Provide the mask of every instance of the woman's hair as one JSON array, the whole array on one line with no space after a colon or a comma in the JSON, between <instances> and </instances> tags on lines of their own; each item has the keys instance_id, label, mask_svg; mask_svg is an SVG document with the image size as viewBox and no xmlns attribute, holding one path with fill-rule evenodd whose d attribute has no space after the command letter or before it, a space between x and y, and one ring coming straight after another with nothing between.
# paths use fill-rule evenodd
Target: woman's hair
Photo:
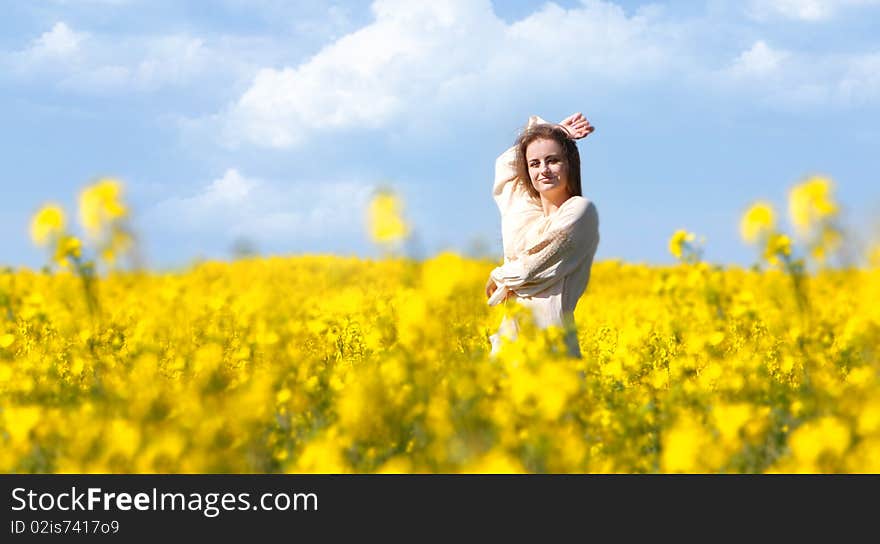
<instances>
[{"instance_id":1,"label":"woman's hair","mask_svg":"<svg viewBox=\"0 0 880 544\"><path fill-rule=\"evenodd\" d=\"M536 140L541 139L556 141L562 148L565 161L568 167L568 185L569 193L573 196L582 196L580 161L579 153L575 141L570 138L566 130L557 125L545 124L537 124L524 130L515 143L516 151L515 166L519 182L523 183L529 194L536 198L540 198L539 194L532 184L526 158L526 150L529 145Z\"/></svg>"}]
</instances>

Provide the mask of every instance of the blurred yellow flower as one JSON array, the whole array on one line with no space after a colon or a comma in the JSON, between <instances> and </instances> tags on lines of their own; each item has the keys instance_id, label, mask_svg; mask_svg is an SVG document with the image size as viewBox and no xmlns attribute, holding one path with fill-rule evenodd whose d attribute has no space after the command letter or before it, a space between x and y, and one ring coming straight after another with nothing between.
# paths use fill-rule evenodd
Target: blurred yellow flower
<instances>
[{"instance_id":1,"label":"blurred yellow flower","mask_svg":"<svg viewBox=\"0 0 880 544\"><path fill-rule=\"evenodd\" d=\"M342 445L334 432L329 432L323 436L314 438L306 444L298 459L287 467L289 472L317 473L322 474L339 474L349 472L342 450Z\"/></svg>"},{"instance_id":2,"label":"blurred yellow flower","mask_svg":"<svg viewBox=\"0 0 880 544\"><path fill-rule=\"evenodd\" d=\"M880 428L880 399L869 399L858 417L857 424L858 433L865 435L864 434L876 433Z\"/></svg>"},{"instance_id":3,"label":"blurred yellow flower","mask_svg":"<svg viewBox=\"0 0 880 544\"><path fill-rule=\"evenodd\" d=\"M748 242L754 242L759 238L770 233L775 226L775 213L771 204L764 201L759 201L750 207L743 216L740 223L740 232L743 239Z\"/></svg>"},{"instance_id":4,"label":"blurred yellow flower","mask_svg":"<svg viewBox=\"0 0 880 544\"><path fill-rule=\"evenodd\" d=\"M668 248L671 254L677 258L681 258L683 254L684 245L695 240L695 235L683 229L679 229L674 232L668 243Z\"/></svg>"},{"instance_id":5,"label":"blurred yellow flower","mask_svg":"<svg viewBox=\"0 0 880 544\"><path fill-rule=\"evenodd\" d=\"M81 257L82 242L78 238L69 235L65 235L60 238L57 245L53 259L57 263L62 266L67 266L67 259L71 257L77 259Z\"/></svg>"},{"instance_id":6,"label":"blurred yellow flower","mask_svg":"<svg viewBox=\"0 0 880 544\"><path fill-rule=\"evenodd\" d=\"M61 207L55 204L48 204L44 206L33 216L30 227L30 235L35 244L42 246L47 244L51 239L59 235L63 232L66 225L65 215Z\"/></svg>"},{"instance_id":7,"label":"blurred yellow flower","mask_svg":"<svg viewBox=\"0 0 880 544\"><path fill-rule=\"evenodd\" d=\"M876 371L876 301L880 296L876 269L803 270L790 258L828 250L845 236L825 219L814 224L804 248L775 228L772 209L767 205L748 221L760 255L787 265L785 271L697 266L661 267L610 260L593 264L590 294L574 313L584 359L559 358L563 329L537 330L528 307L512 303L502 310L518 322L520 342L507 342L497 359L489 358L489 337L503 317L488 310L481 292L492 263L445 252L419 263L409 259L370 260L311 255L230 262L203 262L184 272L95 274L91 254L109 260L137 241L134 233L104 212L99 240L69 236L60 209L43 221L50 254L65 263L78 258L76 273L35 273L28 270L0 272L0 309L7 318L0 334L0 472L325 472L463 472L636 473L661 472L877 472L880 463L880 377ZM668 250L691 263L704 239L682 229L672 234ZM396 216L398 237L407 231L399 200L388 192L376 205L376 216ZM798 298L781 296L793 274L822 304L799 306ZM279 290L304 294L279 298Z\"/></svg>"},{"instance_id":8,"label":"blurred yellow flower","mask_svg":"<svg viewBox=\"0 0 880 544\"><path fill-rule=\"evenodd\" d=\"M79 195L79 212L80 222L90 236L97 236L105 225L109 222L127 215L127 209L121 200L122 188L121 182L112 178L104 178L84 189Z\"/></svg>"},{"instance_id":9,"label":"blurred yellow flower","mask_svg":"<svg viewBox=\"0 0 880 544\"><path fill-rule=\"evenodd\" d=\"M791 239L786 235L777 233L770 236L767 240L764 252L764 257L770 264L778 265L780 256L791 256Z\"/></svg>"},{"instance_id":10,"label":"blurred yellow flower","mask_svg":"<svg viewBox=\"0 0 880 544\"><path fill-rule=\"evenodd\" d=\"M675 473L680 472L686 473L701 472L700 455L711 442L704 429L690 417L682 419L664 433L662 443L661 463L663 472Z\"/></svg>"},{"instance_id":11,"label":"blurred yellow flower","mask_svg":"<svg viewBox=\"0 0 880 544\"><path fill-rule=\"evenodd\" d=\"M379 243L392 243L397 242L405 238L409 232L408 226L402 217L402 203L399 197L390 191L384 189L375 195L369 205L369 228L372 239Z\"/></svg>"},{"instance_id":12,"label":"blurred yellow flower","mask_svg":"<svg viewBox=\"0 0 880 544\"><path fill-rule=\"evenodd\" d=\"M521 474L525 472L521 464L513 457L503 452L496 449L489 452L480 458L471 462L461 470L462 473L478 474Z\"/></svg>"},{"instance_id":13,"label":"blurred yellow flower","mask_svg":"<svg viewBox=\"0 0 880 544\"><path fill-rule=\"evenodd\" d=\"M788 441L794 458L810 471L814 471L820 467L814 466L824 452L836 456L842 455L848 448L851 440L851 432L848 426L839 419L831 416L826 416L803 425L793 432Z\"/></svg>"},{"instance_id":14,"label":"blurred yellow flower","mask_svg":"<svg viewBox=\"0 0 880 544\"><path fill-rule=\"evenodd\" d=\"M6 405L4 407L5 425L6 431L11 439L13 445L23 443L27 441L32 430L39 425L41 419L43 414L43 409L39 406L24 406Z\"/></svg>"},{"instance_id":15,"label":"blurred yellow flower","mask_svg":"<svg viewBox=\"0 0 880 544\"><path fill-rule=\"evenodd\" d=\"M123 419L112 419L105 427L104 443L108 449L108 453L122 455L126 457L130 457L136 453L141 443L141 431L134 421Z\"/></svg>"},{"instance_id":16,"label":"blurred yellow flower","mask_svg":"<svg viewBox=\"0 0 880 544\"><path fill-rule=\"evenodd\" d=\"M712 411L715 421L715 425L719 432L721 440L730 445L738 445L740 432L753 416L755 410L751 404L745 403L720 403L713 407Z\"/></svg>"},{"instance_id":17,"label":"blurred yellow flower","mask_svg":"<svg viewBox=\"0 0 880 544\"><path fill-rule=\"evenodd\" d=\"M842 238L841 232L835 228L826 225L816 237L810 251L811 255L820 263L823 263L829 255L841 246Z\"/></svg>"},{"instance_id":18,"label":"blurred yellow flower","mask_svg":"<svg viewBox=\"0 0 880 544\"><path fill-rule=\"evenodd\" d=\"M114 264L119 256L128 252L133 247L133 237L129 233L122 229L114 227L105 245L101 248L100 255L101 259L110 265Z\"/></svg>"},{"instance_id":19,"label":"blurred yellow flower","mask_svg":"<svg viewBox=\"0 0 880 544\"><path fill-rule=\"evenodd\" d=\"M799 235L807 235L815 223L823 219L835 216L838 212L838 207L832 196L834 185L830 179L819 176L814 176L795 186L789 191L789 213L792 224Z\"/></svg>"},{"instance_id":20,"label":"blurred yellow flower","mask_svg":"<svg viewBox=\"0 0 880 544\"><path fill-rule=\"evenodd\" d=\"M451 252L444 252L424 263L422 267L422 285L433 299L442 299L454 293L458 284L472 272L469 268L466 260Z\"/></svg>"}]
</instances>

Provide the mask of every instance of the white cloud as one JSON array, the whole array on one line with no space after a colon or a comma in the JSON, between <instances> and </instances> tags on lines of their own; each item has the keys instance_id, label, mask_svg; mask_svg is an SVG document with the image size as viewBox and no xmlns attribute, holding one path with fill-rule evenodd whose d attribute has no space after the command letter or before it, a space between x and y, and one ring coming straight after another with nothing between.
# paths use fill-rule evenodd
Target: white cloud
<instances>
[{"instance_id":1,"label":"white cloud","mask_svg":"<svg viewBox=\"0 0 880 544\"><path fill-rule=\"evenodd\" d=\"M24 80L47 81L54 87L86 94L149 92L168 87L198 86L216 91L231 92L231 87L255 73L258 67L251 57L262 56L255 51L267 49L263 41L220 37L208 44L204 38L183 34L132 36L116 36L76 31L64 22L57 22L52 28L35 39L26 48L0 56L12 75Z\"/></svg>"},{"instance_id":2,"label":"white cloud","mask_svg":"<svg viewBox=\"0 0 880 544\"><path fill-rule=\"evenodd\" d=\"M880 52L870 54L858 55L846 60L842 75L836 85L836 97L840 103L859 105L870 103L876 103L880 97Z\"/></svg>"},{"instance_id":3,"label":"white cloud","mask_svg":"<svg viewBox=\"0 0 880 544\"><path fill-rule=\"evenodd\" d=\"M718 80L730 90L756 98L766 104L778 109L792 111L823 106L840 108L855 107L878 102L880 98L880 53L856 54L807 54L773 48L760 39L733 60L728 67L718 73Z\"/></svg>"},{"instance_id":4,"label":"white cloud","mask_svg":"<svg viewBox=\"0 0 880 544\"><path fill-rule=\"evenodd\" d=\"M748 50L744 52L736 58L729 70L730 74L735 77L746 78L765 78L773 75L778 72L784 61L790 57L790 53L786 51L778 50L772 48L766 44L763 40L759 40Z\"/></svg>"},{"instance_id":5,"label":"white cloud","mask_svg":"<svg viewBox=\"0 0 880 544\"><path fill-rule=\"evenodd\" d=\"M53 60L69 59L80 51L81 44L89 36L85 33L73 31L65 22L56 22L51 29L40 36L22 53L30 62L37 62L48 59Z\"/></svg>"},{"instance_id":6,"label":"white cloud","mask_svg":"<svg viewBox=\"0 0 880 544\"><path fill-rule=\"evenodd\" d=\"M246 238L256 242L285 245L292 248L303 241L318 240L333 236L348 236L354 238L362 236L364 211L374 187L369 184L347 181L268 181L244 176L236 169L228 169L223 176L212 181L191 195L170 197L159 202L144 213L144 224L148 230L162 230L183 238L216 235L231 241L238 238Z\"/></svg>"},{"instance_id":7,"label":"white cloud","mask_svg":"<svg viewBox=\"0 0 880 544\"><path fill-rule=\"evenodd\" d=\"M805 55L778 45L786 42L770 35L730 58L707 46L706 29L720 25L710 18L672 21L656 6L629 14L611 1L589 0L570 10L549 2L525 18L508 24L495 15L490 0L450 0L446 2L410 2L406 0L378 0L372 4L372 23L332 41L301 62L284 62L299 45L272 37L193 36L188 34L129 36L86 33L60 21L17 53L5 56L8 73L84 94L145 93L167 88L198 92L199 102L219 113L178 123L204 140L290 149L321 133L353 133L398 126L417 131L483 115L492 119L492 108L512 109L524 104L576 102L575 107L637 87L697 85L706 79L735 92L749 86L749 92L772 96L771 103L784 103L787 94L798 98L785 107L826 102L841 104L877 101L869 94L876 86L871 53ZM880 0L788 1L747 3L766 17L823 18L855 4L879 4ZM336 8L313 20L339 28L349 25L346 11ZM720 27L739 36L744 28Z\"/></svg>"},{"instance_id":8,"label":"white cloud","mask_svg":"<svg viewBox=\"0 0 880 544\"><path fill-rule=\"evenodd\" d=\"M407 0L378 0L371 6L376 20L364 28L340 38L297 67L261 69L246 92L220 116L227 141L243 141L261 146L292 148L316 132L384 127L396 122L418 122L425 117L442 117L445 109L490 93L505 92L505 100L536 95L552 96L582 88L588 93L591 86L656 76L676 62L676 33L642 14L628 18L620 7L596 0L584 0L583 6L567 11L552 3L525 19L509 25L496 17L488 0L453 0L446 2L411 2Z\"/></svg>"},{"instance_id":9,"label":"white cloud","mask_svg":"<svg viewBox=\"0 0 880 544\"><path fill-rule=\"evenodd\" d=\"M372 5L377 18L375 23L344 37L322 50L310 60L296 68L261 69L249 90L244 93L230 113L232 133L243 132L246 138L256 143L276 147L287 147L299 143L306 132L328 128L379 127L399 115L411 100L438 88L450 75L468 70L468 60L478 60L480 55L463 55L469 33L478 30L464 18L478 8L489 18L487 32L491 40L493 15L488 4L384 2Z\"/></svg>"},{"instance_id":10,"label":"white cloud","mask_svg":"<svg viewBox=\"0 0 880 544\"><path fill-rule=\"evenodd\" d=\"M211 182L199 196L195 197L195 205L200 208L208 207L227 206L235 207L240 202L246 200L249 194L256 188L260 186L259 182L245 178L235 169L228 169L222 177Z\"/></svg>"},{"instance_id":11,"label":"white cloud","mask_svg":"<svg viewBox=\"0 0 880 544\"><path fill-rule=\"evenodd\" d=\"M751 0L747 6L747 14L755 19L762 21L778 18L798 20L808 22L823 22L832 18L843 9L861 6L878 5L880 1L876 0Z\"/></svg>"},{"instance_id":12,"label":"white cloud","mask_svg":"<svg viewBox=\"0 0 880 544\"><path fill-rule=\"evenodd\" d=\"M134 41L121 44L129 50L117 56L99 60L98 55L92 56L93 62L86 68L65 75L60 79L64 87L84 92L110 92L120 90L152 91L167 86L179 86L198 79L216 69L220 60L216 52L209 49L201 39L188 36L180 36L171 35L153 37L146 40Z\"/></svg>"}]
</instances>

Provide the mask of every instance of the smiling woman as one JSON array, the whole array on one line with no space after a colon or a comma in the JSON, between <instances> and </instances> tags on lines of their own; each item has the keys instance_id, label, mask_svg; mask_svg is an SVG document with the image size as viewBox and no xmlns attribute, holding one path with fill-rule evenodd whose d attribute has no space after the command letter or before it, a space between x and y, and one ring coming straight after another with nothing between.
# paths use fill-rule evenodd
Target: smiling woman
<instances>
[{"instance_id":1,"label":"smiling woman","mask_svg":"<svg viewBox=\"0 0 880 544\"><path fill-rule=\"evenodd\" d=\"M512 299L531 310L536 324L542 328L554 326L565 329L565 342L568 355L580 358L580 349L573 317L574 310L589 281L591 266L599 241L597 212L594 204L582 196L579 155L575 141L590 134L595 128L578 112L556 125L549 124L536 116L531 117L526 128L515 144L497 159L493 195L501 213L504 263L491 272L486 288L489 306ZM507 315L502 322L498 333L491 336L492 354L499 352L503 338L515 339L519 328L515 319Z\"/></svg>"}]
</instances>

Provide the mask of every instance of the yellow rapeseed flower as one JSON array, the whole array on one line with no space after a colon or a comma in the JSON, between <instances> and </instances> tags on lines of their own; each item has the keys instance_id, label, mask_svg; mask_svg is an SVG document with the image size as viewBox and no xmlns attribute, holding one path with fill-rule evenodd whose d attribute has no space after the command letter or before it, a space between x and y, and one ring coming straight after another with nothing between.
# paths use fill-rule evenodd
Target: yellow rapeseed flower
<instances>
[{"instance_id":1,"label":"yellow rapeseed flower","mask_svg":"<svg viewBox=\"0 0 880 544\"><path fill-rule=\"evenodd\" d=\"M705 430L695 421L691 418L685 418L666 431L663 436L662 443L661 464L664 472L698 472L702 470L700 463L700 456L710 442L707 438Z\"/></svg>"},{"instance_id":2,"label":"yellow rapeseed flower","mask_svg":"<svg viewBox=\"0 0 880 544\"><path fill-rule=\"evenodd\" d=\"M67 266L68 262L68 258L73 258L78 259L81 257L82 243L78 238L68 235L64 235L59 240L54 253L53 260L61 266Z\"/></svg>"},{"instance_id":3,"label":"yellow rapeseed flower","mask_svg":"<svg viewBox=\"0 0 880 544\"><path fill-rule=\"evenodd\" d=\"M41 246L46 245L53 238L59 235L63 232L66 225L66 219L62 208L55 204L48 204L44 206L33 216L30 227L30 234L34 243Z\"/></svg>"},{"instance_id":4,"label":"yellow rapeseed flower","mask_svg":"<svg viewBox=\"0 0 880 544\"><path fill-rule=\"evenodd\" d=\"M100 258L109 265L113 265L119 256L128 252L133 247L133 239L131 235L124 230L114 226L105 244L100 251Z\"/></svg>"},{"instance_id":5,"label":"yellow rapeseed flower","mask_svg":"<svg viewBox=\"0 0 880 544\"><path fill-rule=\"evenodd\" d=\"M8 317L0 336L0 472L281 472L620 472L877 472L880 468L880 385L874 362L879 285L876 269L805 270L793 289L808 289L823 304L801 305L781 290L793 288L785 271L701 266L657 267L614 260L594 263L589 293L573 315L584 359L561 358L562 329L537 330L530 307L512 302L494 314L486 305L481 290L493 264L448 253L423 262L314 256L203 263L181 272L89 275L85 255L125 247L124 226L111 220L91 248L83 238L77 274L44 274L26 270L0 272L0 310ZM753 245L792 266L793 239L765 227ZM505 343L497 358L490 358L489 336L500 328L501 310L516 319L519 341ZM76 257L80 242L63 229L49 238L49 253ZM703 239L691 243L685 230L676 237L684 262L690 262ZM822 220L798 255L807 254L830 223ZM106 311L94 313L100 292ZM298 297L278 297L279 290L301 293ZM836 232L820 243L828 249Z\"/></svg>"},{"instance_id":6,"label":"yellow rapeseed flower","mask_svg":"<svg viewBox=\"0 0 880 544\"><path fill-rule=\"evenodd\" d=\"M120 418L111 420L105 428L104 443L109 451L115 454L120 454L130 458L137 451L140 446L142 434L136 422Z\"/></svg>"},{"instance_id":7,"label":"yellow rapeseed flower","mask_svg":"<svg viewBox=\"0 0 880 544\"><path fill-rule=\"evenodd\" d=\"M821 176L814 176L795 186L789 191L789 213L792 224L800 235L807 235L815 223L826 218L835 216L838 212L838 207L831 196L834 188L833 182L829 179Z\"/></svg>"},{"instance_id":8,"label":"yellow rapeseed flower","mask_svg":"<svg viewBox=\"0 0 880 544\"><path fill-rule=\"evenodd\" d=\"M815 465L821 454L826 453L836 456L842 455L848 449L851 439L851 432L848 426L839 419L831 416L827 416L820 419L808 422L794 431L789 439L789 443L793 456L805 468L811 471L816 469Z\"/></svg>"},{"instance_id":9,"label":"yellow rapeseed flower","mask_svg":"<svg viewBox=\"0 0 880 544\"><path fill-rule=\"evenodd\" d=\"M288 466L288 470L292 472L328 474L337 474L351 472L342 451L342 446L334 432L330 432L323 436L314 438L307 443L294 463Z\"/></svg>"},{"instance_id":10,"label":"yellow rapeseed flower","mask_svg":"<svg viewBox=\"0 0 880 544\"><path fill-rule=\"evenodd\" d=\"M489 452L485 455L462 468L461 473L490 474L520 474L525 472L521 464L517 459L502 451L496 449Z\"/></svg>"},{"instance_id":11,"label":"yellow rapeseed flower","mask_svg":"<svg viewBox=\"0 0 880 544\"><path fill-rule=\"evenodd\" d=\"M122 186L121 181L111 178L104 178L84 189L79 195L79 215L81 224L91 236L97 236L108 222L118 219L127 215L127 207L121 202Z\"/></svg>"},{"instance_id":12,"label":"yellow rapeseed flower","mask_svg":"<svg viewBox=\"0 0 880 544\"><path fill-rule=\"evenodd\" d=\"M369 226L372 239L379 243L395 243L405 238L410 231L402 216L402 203L399 197L390 191L379 191L369 204Z\"/></svg>"},{"instance_id":13,"label":"yellow rapeseed flower","mask_svg":"<svg viewBox=\"0 0 880 544\"><path fill-rule=\"evenodd\" d=\"M880 428L880 399L870 399L867 402L859 415L858 414L857 427L859 433L864 434L876 433Z\"/></svg>"},{"instance_id":14,"label":"yellow rapeseed flower","mask_svg":"<svg viewBox=\"0 0 880 544\"><path fill-rule=\"evenodd\" d=\"M435 299L442 299L453 293L464 275L469 272L466 261L456 254L449 252L444 252L423 263L422 270L422 287Z\"/></svg>"},{"instance_id":15,"label":"yellow rapeseed flower","mask_svg":"<svg viewBox=\"0 0 880 544\"><path fill-rule=\"evenodd\" d=\"M743 239L748 242L754 242L759 238L770 233L775 226L775 213L771 204L764 201L759 201L752 205L743 216L740 223L740 232Z\"/></svg>"},{"instance_id":16,"label":"yellow rapeseed flower","mask_svg":"<svg viewBox=\"0 0 880 544\"><path fill-rule=\"evenodd\" d=\"M39 425L43 412L42 406L18 406L7 404L4 407L5 425L6 431L11 439L12 445L21 444L27 441L32 430Z\"/></svg>"},{"instance_id":17,"label":"yellow rapeseed flower","mask_svg":"<svg viewBox=\"0 0 880 544\"><path fill-rule=\"evenodd\" d=\"M715 425L719 432L721 440L728 445L734 445L738 444L740 432L753 416L754 411L754 407L747 403L720 403L714 407L712 411L715 421Z\"/></svg>"},{"instance_id":18,"label":"yellow rapeseed flower","mask_svg":"<svg viewBox=\"0 0 880 544\"><path fill-rule=\"evenodd\" d=\"M840 247L842 240L842 235L838 229L825 225L816 237L814 242L810 250L811 255L820 263L824 262L829 255Z\"/></svg>"},{"instance_id":19,"label":"yellow rapeseed flower","mask_svg":"<svg viewBox=\"0 0 880 544\"><path fill-rule=\"evenodd\" d=\"M770 263L775 265L779 264L779 258L782 256L791 256L791 240L787 235L778 233L770 236L767 240L764 252L764 258Z\"/></svg>"},{"instance_id":20,"label":"yellow rapeseed flower","mask_svg":"<svg viewBox=\"0 0 880 544\"><path fill-rule=\"evenodd\" d=\"M668 249L673 256L679 259L682 257L685 244L694 241L695 235L683 229L678 229L673 234L668 243Z\"/></svg>"}]
</instances>

